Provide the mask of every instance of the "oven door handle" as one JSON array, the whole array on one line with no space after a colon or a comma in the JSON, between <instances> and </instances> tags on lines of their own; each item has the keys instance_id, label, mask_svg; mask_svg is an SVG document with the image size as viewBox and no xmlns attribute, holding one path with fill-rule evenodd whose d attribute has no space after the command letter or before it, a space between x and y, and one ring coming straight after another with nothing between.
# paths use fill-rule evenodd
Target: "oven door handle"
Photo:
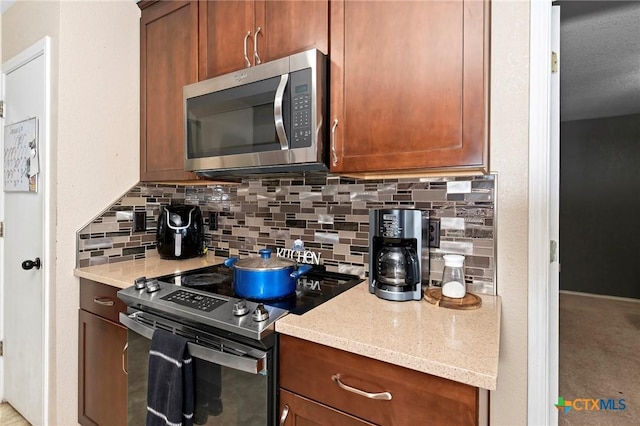
<instances>
[{"instance_id":1,"label":"oven door handle","mask_svg":"<svg viewBox=\"0 0 640 426\"><path fill-rule=\"evenodd\" d=\"M266 374L267 370L265 357L257 359L244 357L210 349L188 341L187 345L189 352L192 357L233 369L254 374ZM142 324L124 313L120 313L119 318L120 322L129 329L150 340L152 339L155 329Z\"/></svg>"}]
</instances>

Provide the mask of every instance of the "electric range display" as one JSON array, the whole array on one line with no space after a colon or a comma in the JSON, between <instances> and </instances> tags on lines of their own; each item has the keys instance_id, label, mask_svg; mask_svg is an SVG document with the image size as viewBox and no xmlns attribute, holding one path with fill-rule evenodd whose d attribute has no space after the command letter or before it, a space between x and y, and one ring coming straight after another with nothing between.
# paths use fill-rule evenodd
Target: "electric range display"
<instances>
[{"instance_id":1,"label":"electric range display","mask_svg":"<svg viewBox=\"0 0 640 426\"><path fill-rule=\"evenodd\" d=\"M302 314L360 283L362 279L354 275L331 272L320 269L313 269L298 279L295 293L283 298L272 300L249 300L284 309L293 314ZM159 281L172 283L187 288L192 288L218 295L239 298L233 291L233 271L221 264L193 270L181 274L169 275L158 278Z\"/></svg>"},{"instance_id":2,"label":"electric range display","mask_svg":"<svg viewBox=\"0 0 640 426\"><path fill-rule=\"evenodd\" d=\"M175 303L205 312L210 312L227 302L217 298L195 294L183 290L179 290L161 298L163 300L171 301Z\"/></svg>"}]
</instances>

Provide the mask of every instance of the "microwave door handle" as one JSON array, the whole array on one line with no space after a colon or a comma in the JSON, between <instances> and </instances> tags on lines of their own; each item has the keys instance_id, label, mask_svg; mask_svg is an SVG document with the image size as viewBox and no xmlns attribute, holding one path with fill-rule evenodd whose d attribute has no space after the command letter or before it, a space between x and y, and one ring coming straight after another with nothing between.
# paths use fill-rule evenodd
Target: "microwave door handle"
<instances>
[{"instance_id":1,"label":"microwave door handle","mask_svg":"<svg viewBox=\"0 0 640 426\"><path fill-rule=\"evenodd\" d=\"M274 103L274 118L276 131L280 144L281 150L289 150L289 145L287 137L284 126L283 117L283 101L284 93L288 80L289 74L282 74L280 82L276 91Z\"/></svg>"}]
</instances>

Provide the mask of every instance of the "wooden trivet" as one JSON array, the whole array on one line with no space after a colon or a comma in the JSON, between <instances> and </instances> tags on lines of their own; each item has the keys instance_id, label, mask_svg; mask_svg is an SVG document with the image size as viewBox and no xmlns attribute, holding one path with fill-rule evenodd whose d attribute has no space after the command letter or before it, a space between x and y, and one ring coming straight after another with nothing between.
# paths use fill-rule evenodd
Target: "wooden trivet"
<instances>
[{"instance_id":1,"label":"wooden trivet","mask_svg":"<svg viewBox=\"0 0 640 426\"><path fill-rule=\"evenodd\" d=\"M463 310L471 310L480 308L483 300L477 295L467 292L463 298L452 298L444 296L442 294L441 288L431 288L424 291L425 298L428 302L437 306L454 309Z\"/></svg>"}]
</instances>

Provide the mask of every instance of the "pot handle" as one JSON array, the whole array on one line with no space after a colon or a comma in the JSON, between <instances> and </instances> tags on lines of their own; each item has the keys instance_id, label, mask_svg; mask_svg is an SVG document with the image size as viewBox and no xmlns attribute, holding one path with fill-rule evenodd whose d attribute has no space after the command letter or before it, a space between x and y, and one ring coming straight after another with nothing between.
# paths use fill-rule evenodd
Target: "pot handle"
<instances>
[{"instance_id":1,"label":"pot handle","mask_svg":"<svg viewBox=\"0 0 640 426\"><path fill-rule=\"evenodd\" d=\"M296 279L310 271L312 269L312 265L308 265L304 264L306 265L300 265L297 270L292 272L290 275L291 278Z\"/></svg>"},{"instance_id":2,"label":"pot handle","mask_svg":"<svg viewBox=\"0 0 640 426\"><path fill-rule=\"evenodd\" d=\"M233 268L233 265L240 259L236 257L230 257L232 258L225 259L223 262L224 265L229 268Z\"/></svg>"}]
</instances>

